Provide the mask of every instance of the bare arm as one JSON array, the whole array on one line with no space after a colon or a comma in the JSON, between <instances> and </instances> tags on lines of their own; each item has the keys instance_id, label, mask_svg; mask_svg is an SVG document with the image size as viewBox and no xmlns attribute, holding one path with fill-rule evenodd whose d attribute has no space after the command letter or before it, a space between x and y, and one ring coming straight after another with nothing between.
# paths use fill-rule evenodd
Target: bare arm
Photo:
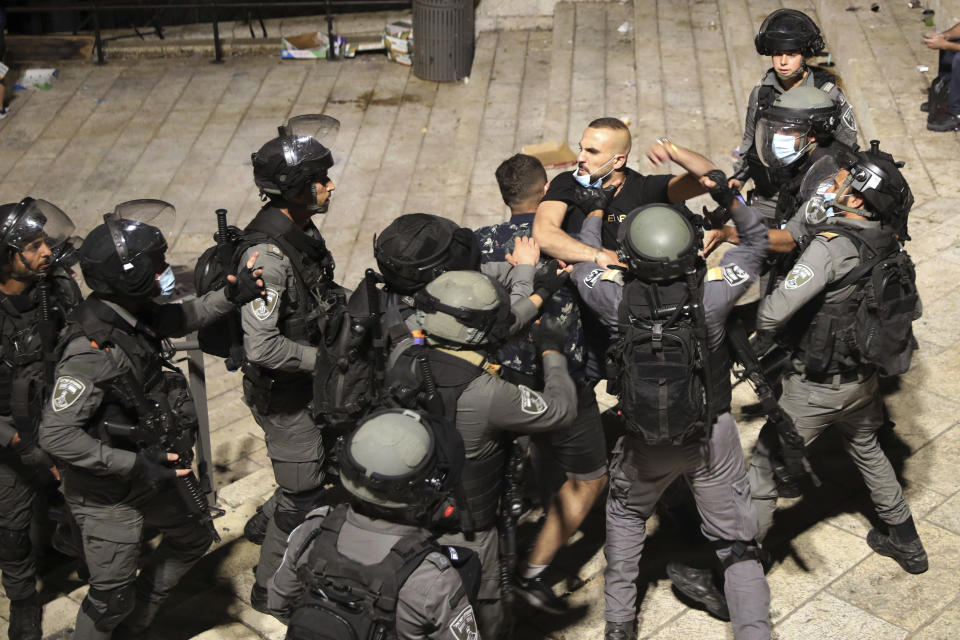
<instances>
[{"instance_id":1,"label":"bare arm","mask_svg":"<svg viewBox=\"0 0 960 640\"><path fill-rule=\"evenodd\" d=\"M567 204L560 201L542 201L538 207L533 226L533 237L539 244L543 252L568 263L585 262L596 262L600 263L607 260L611 263L617 262L615 254L609 251L592 247L573 238L560 227L567 212Z\"/></svg>"},{"instance_id":2,"label":"bare arm","mask_svg":"<svg viewBox=\"0 0 960 640\"><path fill-rule=\"evenodd\" d=\"M705 193L706 189L698 180L708 172L717 168L714 163L702 155L691 150L679 146L665 138L661 138L647 150L647 157L654 166L659 166L668 161L672 161L686 170L685 174L678 175L671 179L668 188L668 197L671 203L679 202Z\"/></svg>"}]
</instances>

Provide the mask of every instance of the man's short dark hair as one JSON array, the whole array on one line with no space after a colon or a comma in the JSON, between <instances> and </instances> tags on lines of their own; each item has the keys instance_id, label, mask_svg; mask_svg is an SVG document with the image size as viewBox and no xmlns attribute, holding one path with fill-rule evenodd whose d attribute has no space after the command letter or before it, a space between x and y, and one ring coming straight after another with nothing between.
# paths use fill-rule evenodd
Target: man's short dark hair
<instances>
[{"instance_id":1,"label":"man's short dark hair","mask_svg":"<svg viewBox=\"0 0 960 640\"><path fill-rule=\"evenodd\" d=\"M522 154L516 154L500 164L495 173L503 200L507 206L514 207L541 195L543 187L547 181L547 174L540 160L533 156Z\"/></svg>"},{"instance_id":2,"label":"man's short dark hair","mask_svg":"<svg viewBox=\"0 0 960 640\"><path fill-rule=\"evenodd\" d=\"M611 117L602 117L596 119L589 123L588 128L620 130L626 132L629 136L630 132L629 129L623 121L617 118Z\"/></svg>"}]
</instances>

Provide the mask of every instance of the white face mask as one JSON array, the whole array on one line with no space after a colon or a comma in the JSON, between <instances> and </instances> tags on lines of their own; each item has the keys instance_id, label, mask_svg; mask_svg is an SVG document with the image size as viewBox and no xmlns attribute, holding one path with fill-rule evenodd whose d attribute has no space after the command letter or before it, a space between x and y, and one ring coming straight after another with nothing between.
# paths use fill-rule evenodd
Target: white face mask
<instances>
[{"instance_id":1,"label":"white face mask","mask_svg":"<svg viewBox=\"0 0 960 640\"><path fill-rule=\"evenodd\" d=\"M777 159L782 161L784 165L790 164L800 156L801 152L796 149L797 138L789 135L774 133L772 140L772 149L774 154Z\"/></svg>"},{"instance_id":2,"label":"white face mask","mask_svg":"<svg viewBox=\"0 0 960 640\"><path fill-rule=\"evenodd\" d=\"M597 188L601 187L604 180L613 172L613 168L611 167L610 171L601 177L592 182L590 181L591 173L588 173L583 175L579 174L579 168L573 170L573 177L581 186L591 188ZM601 168L605 166L616 158L616 154L607 161L601 165Z\"/></svg>"},{"instance_id":3,"label":"white face mask","mask_svg":"<svg viewBox=\"0 0 960 640\"><path fill-rule=\"evenodd\" d=\"M161 294L154 299L159 302L165 302L173 295L176 283L176 278L171 266L169 266L156 278L161 289Z\"/></svg>"}]
</instances>

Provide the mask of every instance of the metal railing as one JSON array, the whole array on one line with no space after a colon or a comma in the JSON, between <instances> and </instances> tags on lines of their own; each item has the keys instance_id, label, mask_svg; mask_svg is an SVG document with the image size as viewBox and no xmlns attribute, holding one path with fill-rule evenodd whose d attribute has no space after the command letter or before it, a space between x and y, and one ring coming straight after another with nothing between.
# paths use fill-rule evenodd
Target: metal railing
<instances>
[{"instance_id":1,"label":"metal railing","mask_svg":"<svg viewBox=\"0 0 960 640\"><path fill-rule=\"evenodd\" d=\"M275 2L251 1L180 1L127 4L111 2L105 6L94 0L85 2L57 5L25 6L6 6L3 11L10 14L59 13L74 11L90 12L92 17L96 56L99 64L105 64L105 60L100 23L100 13L111 11L186 9L206 9L211 11L215 58L214 62L219 63L223 62L223 49L219 26L218 10L235 9L259 10L266 8L322 8L324 17L327 23L329 40L331 44L328 59L336 59L332 44L334 40L333 27L333 11L347 12L360 7L381 7L385 8L409 6L411 0L282 0ZM267 37L266 28L261 18L260 23L264 36ZM162 34L159 27L155 27L157 35L162 39Z\"/></svg>"}]
</instances>

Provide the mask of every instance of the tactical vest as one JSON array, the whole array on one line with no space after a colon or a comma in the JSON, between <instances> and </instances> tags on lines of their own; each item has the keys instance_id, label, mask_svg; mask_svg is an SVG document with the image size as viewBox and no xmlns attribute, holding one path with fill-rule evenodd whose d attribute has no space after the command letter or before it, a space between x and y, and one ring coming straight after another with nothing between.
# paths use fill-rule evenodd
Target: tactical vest
<instances>
[{"instance_id":1,"label":"tactical vest","mask_svg":"<svg viewBox=\"0 0 960 640\"><path fill-rule=\"evenodd\" d=\"M765 198L772 198L782 196L782 187L785 182L799 177L800 181L808 166L805 162L803 168L793 165L780 168L773 168L765 166L761 161L754 141L746 156L749 177L753 179L755 192ZM839 89L836 85L836 78L829 72L821 68L813 66L808 68L813 75L814 86L827 92L836 101L839 94ZM758 92L758 100L755 123L759 121L763 110L772 106L779 95L774 86L767 84L760 84ZM772 67L766 74L774 73ZM800 183L798 179L796 186L798 189ZM797 211L795 206L791 212Z\"/></svg>"},{"instance_id":2,"label":"tactical vest","mask_svg":"<svg viewBox=\"0 0 960 640\"><path fill-rule=\"evenodd\" d=\"M863 285L862 281L854 286L848 286L849 293L841 299L835 298L828 302L826 294L836 292L841 281L836 281L830 284L791 318L783 334L788 340L792 339L794 357L804 363L806 371L811 374L828 375L851 372L861 365L856 339L857 312L859 305L858 291ZM858 249L861 264L875 255L889 252L897 247L897 241L887 228L857 228L846 226L844 231L854 231L863 244ZM829 238L835 236L837 225L824 224L811 227L811 233L824 234Z\"/></svg>"},{"instance_id":3,"label":"tactical vest","mask_svg":"<svg viewBox=\"0 0 960 640\"><path fill-rule=\"evenodd\" d=\"M340 505L329 512L319 527L311 532L294 557L301 557L309 547L307 559L298 569L297 574L304 588L290 618L287 640L396 640L396 611L402 586L431 552L440 551L439 546L425 529L400 539L379 563L366 565L348 558L337 550L337 541L347 516L347 505Z\"/></svg>"},{"instance_id":4,"label":"tactical vest","mask_svg":"<svg viewBox=\"0 0 960 640\"><path fill-rule=\"evenodd\" d=\"M457 409L460 397L468 385L481 375L485 375L485 369L458 356L433 348L418 345L404 351L396 360L397 370L413 372L423 386L430 386L423 378L423 372L417 358L424 358L428 364L438 395L442 398L443 414L450 425L456 425ZM502 442L498 442L496 452L482 459L471 458L468 450L462 474L462 482L468 509L474 530L484 530L496 526L499 501L502 494L507 461L506 450Z\"/></svg>"},{"instance_id":5,"label":"tactical vest","mask_svg":"<svg viewBox=\"0 0 960 640\"><path fill-rule=\"evenodd\" d=\"M17 309L9 298L0 294L0 416L12 416L15 427L24 439L35 438L43 404L49 395L47 368L52 375L56 354L54 347L59 333L66 323L67 314L79 304L81 298L79 288L69 275L59 270L52 274L42 283L36 283L27 294L34 305L31 309L23 311ZM0 459L7 458L6 453L10 453L4 447L0 452ZM46 286L46 301L43 300L42 286Z\"/></svg>"}]
</instances>

